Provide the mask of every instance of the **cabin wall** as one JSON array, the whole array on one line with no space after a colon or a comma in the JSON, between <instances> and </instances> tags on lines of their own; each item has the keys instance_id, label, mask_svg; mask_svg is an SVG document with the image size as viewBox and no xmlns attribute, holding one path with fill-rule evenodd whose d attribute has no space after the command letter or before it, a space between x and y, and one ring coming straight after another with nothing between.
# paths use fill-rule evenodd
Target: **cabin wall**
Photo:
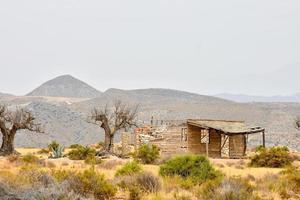
<instances>
[{"instance_id":1,"label":"cabin wall","mask_svg":"<svg viewBox=\"0 0 300 200\"><path fill-rule=\"evenodd\" d=\"M182 154L187 152L187 139L186 141L182 131L184 129L186 129L186 126L171 126L169 127L168 127L167 131L163 133L163 138L150 141L149 143L158 146L160 149L161 155L164 156L170 156L178 154Z\"/></svg>"},{"instance_id":2,"label":"cabin wall","mask_svg":"<svg viewBox=\"0 0 300 200\"><path fill-rule=\"evenodd\" d=\"M205 130L196 126L188 125L188 131L187 129L188 135L188 152L196 154L201 154L206 155L206 145L205 143L201 143L201 130ZM209 135L208 154L209 157L220 158L221 156L221 134L219 134L214 130L210 129L209 131Z\"/></svg>"},{"instance_id":3,"label":"cabin wall","mask_svg":"<svg viewBox=\"0 0 300 200\"><path fill-rule=\"evenodd\" d=\"M237 135L233 136L230 136L229 139L229 157L232 158L241 158L245 156L246 150L246 139L245 135Z\"/></svg>"}]
</instances>

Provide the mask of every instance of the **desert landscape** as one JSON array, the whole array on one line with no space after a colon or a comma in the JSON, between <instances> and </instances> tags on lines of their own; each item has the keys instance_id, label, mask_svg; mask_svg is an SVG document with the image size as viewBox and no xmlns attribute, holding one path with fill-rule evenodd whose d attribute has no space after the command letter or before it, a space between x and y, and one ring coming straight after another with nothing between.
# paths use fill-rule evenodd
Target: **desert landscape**
<instances>
[{"instance_id":1,"label":"desert landscape","mask_svg":"<svg viewBox=\"0 0 300 200\"><path fill-rule=\"evenodd\" d=\"M300 168L298 137L300 133L297 127L297 112L300 103L240 103L211 96L207 96L174 90L160 89L127 90L110 89L102 93L85 83L69 75L63 75L45 83L25 96L17 96L5 94L1 95L2 115L1 121L19 127L11 147L2 146L1 153L6 156L0 158L1 189L0 196L4 199L122 199L193 199L262 199L266 200L293 199L300 199L299 186ZM245 155L231 160L227 155L217 158L207 151L208 160L205 156L205 152L193 155L187 141L187 150L181 150L184 140L176 139L181 133L176 131L177 124L188 119L210 119L209 123L241 123L233 120L244 120L247 125L259 125L265 128L258 131L265 131L265 149L262 145L261 135L247 135L247 143ZM106 129L101 115L111 120L119 119L120 123L113 121L107 125L111 128ZM140 128L139 134L134 130L133 123ZM107 130L112 135L111 139L106 137ZM164 139L161 143L156 141L158 137ZM10 130L8 125L2 127L3 134L6 127ZM125 129L128 138L124 140ZM182 146L175 147L176 142ZM178 125L180 131L183 125ZM139 106L134 110L133 105Z\"/></svg>"},{"instance_id":2,"label":"desert landscape","mask_svg":"<svg viewBox=\"0 0 300 200\"><path fill-rule=\"evenodd\" d=\"M187 0L153 0L149 1L133 0L52 0L0 1L0 200L300 200L300 26L300 0L217 0L211 1Z\"/></svg>"}]
</instances>

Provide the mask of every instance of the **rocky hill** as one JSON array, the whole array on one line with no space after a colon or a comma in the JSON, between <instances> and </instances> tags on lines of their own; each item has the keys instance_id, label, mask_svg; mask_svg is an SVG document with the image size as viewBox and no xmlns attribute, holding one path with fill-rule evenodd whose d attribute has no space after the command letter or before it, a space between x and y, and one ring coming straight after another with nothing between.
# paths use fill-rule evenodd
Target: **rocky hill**
<instances>
[{"instance_id":1,"label":"rocky hill","mask_svg":"<svg viewBox=\"0 0 300 200\"><path fill-rule=\"evenodd\" d=\"M94 98L102 94L100 92L82 81L79 80L75 78L70 75L63 75L49 81L48 81L37 88L28 94L26 95L29 96L41 96L60 97L81 98Z\"/></svg>"}]
</instances>

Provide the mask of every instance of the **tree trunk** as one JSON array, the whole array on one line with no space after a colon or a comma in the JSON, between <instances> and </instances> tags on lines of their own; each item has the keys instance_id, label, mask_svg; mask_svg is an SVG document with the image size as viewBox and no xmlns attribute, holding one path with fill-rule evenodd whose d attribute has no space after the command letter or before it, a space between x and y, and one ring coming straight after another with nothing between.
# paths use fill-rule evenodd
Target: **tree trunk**
<instances>
[{"instance_id":1,"label":"tree trunk","mask_svg":"<svg viewBox=\"0 0 300 200\"><path fill-rule=\"evenodd\" d=\"M2 141L3 139L2 144L0 150L0 155L5 156L10 155L16 153L15 149L14 148L14 142L15 134L13 133L9 133L11 134L3 134Z\"/></svg>"},{"instance_id":2,"label":"tree trunk","mask_svg":"<svg viewBox=\"0 0 300 200\"><path fill-rule=\"evenodd\" d=\"M113 143L114 135L105 133L105 151L111 153L113 147Z\"/></svg>"}]
</instances>

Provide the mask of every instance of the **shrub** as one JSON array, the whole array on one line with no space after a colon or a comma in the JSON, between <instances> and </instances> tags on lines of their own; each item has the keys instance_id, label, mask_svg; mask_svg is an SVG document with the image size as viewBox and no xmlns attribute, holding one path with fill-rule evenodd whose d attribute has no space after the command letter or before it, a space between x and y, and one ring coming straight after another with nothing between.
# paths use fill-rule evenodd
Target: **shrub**
<instances>
[{"instance_id":1,"label":"shrub","mask_svg":"<svg viewBox=\"0 0 300 200\"><path fill-rule=\"evenodd\" d=\"M86 196L93 195L95 199L103 200L104 199L110 199L115 195L117 191L116 187L108 182L103 175L94 170L94 168L90 168L90 169L82 171L83 172L75 172L63 170L58 170L52 171L52 174L58 182L63 183L67 183L72 190L77 193L81 195Z\"/></svg>"},{"instance_id":2,"label":"shrub","mask_svg":"<svg viewBox=\"0 0 300 200\"><path fill-rule=\"evenodd\" d=\"M136 180L137 185L145 192L149 193L153 193L158 192L161 188L161 183L158 177L149 172L142 172L137 175Z\"/></svg>"},{"instance_id":3,"label":"shrub","mask_svg":"<svg viewBox=\"0 0 300 200\"><path fill-rule=\"evenodd\" d=\"M85 163L91 165L98 165L102 163L102 162L101 158L94 156L90 156L85 159Z\"/></svg>"},{"instance_id":4,"label":"shrub","mask_svg":"<svg viewBox=\"0 0 300 200\"><path fill-rule=\"evenodd\" d=\"M135 158L139 161L145 164L151 164L155 162L159 157L159 148L157 146L153 145L143 144L145 145L140 146L135 154Z\"/></svg>"},{"instance_id":5,"label":"shrub","mask_svg":"<svg viewBox=\"0 0 300 200\"><path fill-rule=\"evenodd\" d=\"M251 159L250 166L255 167L267 167L278 168L285 167L291 164L293 160L292 156L291 156L287 147L273 147L269 149L259 149L254 156L251 157Z\"/></svg>"},{"instance_id":6,"label":"shrub","mask_svg":"<svg viewBox=\"0 0 300 200\"><path fill-rule=\"evenodd\" d=\"M97 148L102 149L105 147L105 142L101 141L97 144Z\"/></svg>"},{"instance_id":7,"label":"shrub","mask_svg":"<svg viewBox=\"0 0 300 200\"><path fill-rule=\"evenodd\" d=\"M142 195L141 191L139 187L134 185L135 186L131 186L129 189L129 200L140 200L142 199Z\"/></svg>"},{"instance_id":8,"label":"shrub","mask_svg":"<svg viewBox=\"0 0 300 200\"><path fill-rule=\"evenodd\" d=\"M110 199L116 194L117 190L115 187L106 180L105 181L104 175L100 174L97 172L92 168L79 173L75 176L75 179L78 179L78 183L75 187L74 185L74 190L80 192L80 194L92 194L95 198L100 200L105 199Z\"/></svg>"},{"instance_id":9,"label":"shrub","mask_svg":"<svg viewBox=\"0 0 300 200\"><path fill-rule=\"evenodd\" d=\"M211 180L216 178L220 176L220 172L215 170L212 166L207 158L203 156L195 155L186 155L184 156L178 156L171 159L164 164L160 166L160 175L165 176L175 176L177 175L185 179L190 179L196 182L200 183L207 180Z\"/></svg>"},{"instance_id":10,"label":"shrub","mask_svg":"<svg viewBox=\"0 0 300 200\"><path fill-rule=\"evenodd\" d=\"M123 163L123 161L121 160L110 160L103 162L100 166L101 168L106 169L114 169L116 166L124 164Z\"/></svg>"},{"instance_id":11,"label":"shrub","mask_svg":"<svg viewBox=\"0 0 300 200\"><path fill-rule=\"evenodd\" d=\"M74 149L78 148L83 147L82 145L78 144L73 144L69 146L70 149Z\"/></svg>"},{"instance_id":12,"label":"shrub","mask_svg":"<svg viewBox=\"0 0 300 200\"><path fill-rule=\"evenodd\" d=\"M123 167L117 170L116 175L116 176L133 175L138 173L142 171L142 168L137 162L133 161L131 162L126 163Z\"/></svg>"},{"instance_id":13,"label":"shrub","mask_svg":"<svg viewBox=\"0 0 300 200\"><path fill-rule=\"evenodd\" d=\"M27 154L27 155L22 156L21 160L25 163L30 164L35 164L39 163L40 159L36 156L31 154Z\"/></svg>"},{"instance_id":14,"label":"shrub","mask_svg":"<svg viewBox=\"0 0 300 200\"><path fill-rule=\"evenodd\" d=\"M209 181L203 184L200 188L200 190L198 194L200 199L207 200L253 200L258 198L253 194L253 188L248 181L239 177L230 177L232 178L227 178L220 182L221 181Z\"/></svg>"},{"instance_id":15,"label":"shrub","mask_svg":"<svg viewBox=\"0 0 300 200\"><path fill-rule=\"evenodd\" d=\"M72 149L68 154L69 158L72 160L84 160L88 158L89 157L95 156L96 152L95 150L89 147L84 147L82 146L75 149Z\"/></svg>"},{"instance_id":16,"label":"shrub","mask_svg":"<svg viewBox=\"0 0 300 200\"><path fill-rule=\"evenodd\" d=\"M55 150L60 146L58 142L56 141L52 141L48 146L48 150L51 151Z\"/></svg>"},{"instance_id":17,"label":"shrub","mask_svg":"<svg viewBox=\"0 0 300 200\"><path fill-rule=\"evenodd\" d=\"M64 170L52 170L51 175L52 173L52 175L55 179L56 181L61 182L62 182L70 177L74 175L74 173L70 171Z\"/></svg>"},{"instance_id":18,"label":"shrub","mask_svg":"<svg viewBox=\"0 0 300 200\"><path fill-rule=\"evenodd\" d=\"M14 163L18 161L19 161L20 157L18 155L14 154L10 155L7 157L7 159L10 163Z\"/></svg>"},{"instance_id":19,"label":"shrub","mask_svg":"<svg viewBox=\"0 0 300 200\"><path fill-rule=\"evenodd\" d=\"M48 154L50 152L49 149L46 149L44 148L40 150L36 153L41 154Z\"/></svg>"},{"instance_id":20,"label":"shrub","mask_svg":"<svg viewBox=\"0 0 300 200\"><path fill-rule=\"evenodd\" d=\"M287 199L291 198L293 197L297 199L297 196L299 199L300 191L300 170L293 166L291 166L289 167L281 173L281 175L277 181L273 181L271 185L274 191L278 192L282 198Z\"/></svg>"}]
</instances>

